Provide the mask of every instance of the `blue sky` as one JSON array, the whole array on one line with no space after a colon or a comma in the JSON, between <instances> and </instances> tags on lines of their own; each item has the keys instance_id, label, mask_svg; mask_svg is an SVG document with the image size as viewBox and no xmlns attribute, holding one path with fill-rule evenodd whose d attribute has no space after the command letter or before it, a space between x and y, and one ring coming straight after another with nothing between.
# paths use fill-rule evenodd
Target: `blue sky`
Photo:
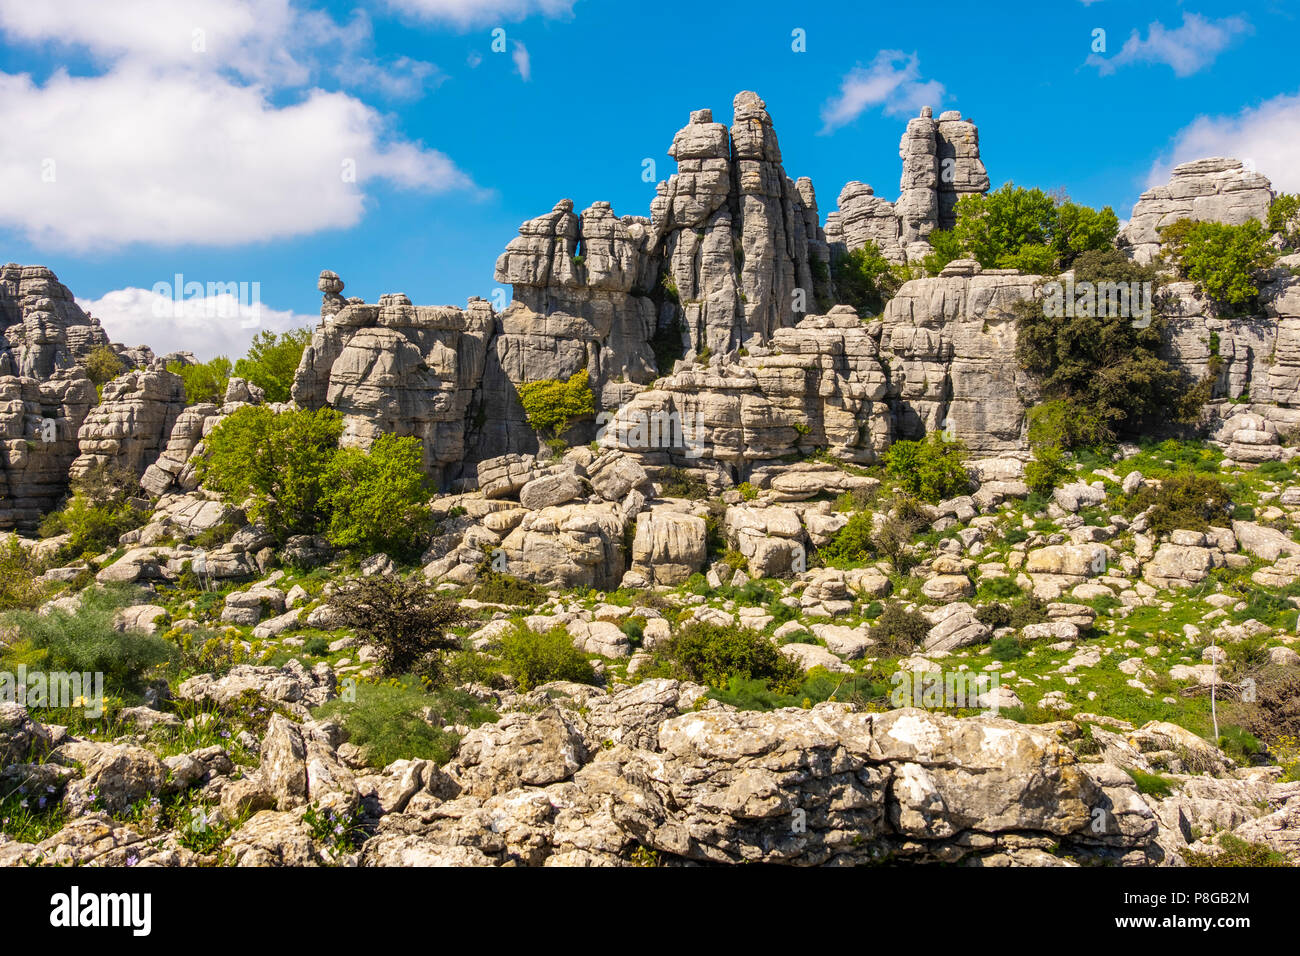
<instances>
[{"instance_id":1,"label":"blue sky","mask_svg":"<svg viewBox=\"0 0 1300 956\"><path fill-rule=\"evenodd\" d=\"M646 215L655 187L641 175L649 158L661 180L675 170L665 151L693 108L709 107L727 123L736 91L753 88L768 102L790 176L812 176L824 219L844 182L862 179L891 200L898 194L900 134L921 104L960 110L979 124L983 156L993 181L1066 189L1076 201L1113 207L1125 219L1140 191L1177 161L1220 153L1250 159L1281 189L1300 192L1300 83L1294 68L1300 13L1281 2L1071 0L996 4L911 4L548 0L369 0L360 4L285 0L0 0L0 261L48 264L124 343L237 354L256 328L244 317L198 315L183 323L151 313L151 289L181 272L187 280L260 283L261 325L278 329L306 321L319 310L315 276L326 267L344 276L349 296L404 291L416 302L462 304L470 295L492 295L494 260L521 223L569 197L580 207L608 199L617 213ZM1103 29L1105 52L1092 52Z\"/></svg>"}]
</instances>

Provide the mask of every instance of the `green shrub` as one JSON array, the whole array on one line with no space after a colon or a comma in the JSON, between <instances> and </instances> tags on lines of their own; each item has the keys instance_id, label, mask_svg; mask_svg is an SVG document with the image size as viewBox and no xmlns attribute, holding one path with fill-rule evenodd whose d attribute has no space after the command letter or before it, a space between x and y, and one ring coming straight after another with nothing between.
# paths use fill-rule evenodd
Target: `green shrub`
<instances>
[{"instance_id":1,"label":"green shrub","mask_svg":"<svg viewBox=\"0 0 1300 956\"><path fill-rule=\"evenodd\" d=\"M269 330L262 331L253 340L246 356L235 363L234 374L263 389L267 403L279 403L290 401L292 384L303 353L311 339L311 330L300 328L277 334Z\"/></svg>"},{"instance_id":2,"label":"green shrub","mask_svg":"<svg viewBox=\"0 0 1300 956\"><path fill-rule=\"evenodd\" d=\"M1249 307L1259 295L1256 274L1272 265L1278 256L1267 246L1269 235L1258 221L1250 220L1241 225L1231 225L1215 222L1199 222L1183 219L1160 229L1160 235L1168 254L1182 277L1196 282L1209 297L1226 306Z\"/></svg>"},{"instance_id":3,"label":"green shrub","mask_svg":"<svg viewBox=\"0 0 1300 956\"><path fill-rule=\"evenodd\" d=\"M1071 476L1072 472L1068 465L1065 453L1058 445L1042 445L1034 449L1034 458L1025 465L1025 478L1027 486L1031 491L1045 494L1049 493Z\"/></svg>"},{"instance_id":4,"label":"green shrub","mask_svg":"<svg viewBox=\"0 0 1300 956\"><path fill-rule=\"evenodd\" d=\"M1000 603L991 603L977 607L975 617L977 621L994 630L1011 625L1012 613L1007 605Z\"/></svg>"},{"instance_id":5,"label":"green shrub","mask_svg":"<svg viewBox=\"0 0 1300 956\"><path fill-rule=\"evenodd\" d=\"M850 517L848 522L835 536L830 542L820 549L820 554L824 562L845 562L854 563L868 560L873 550L874 528L871 515L866 512L857 512Z\"/></svg>"},{"instance_id":6,"label":"green shrub","mask_svg":"<svg viewBox=\"0 0 1300 956\"><path fill-rule=\"evenodd\" d=\"M1300 246L1300 195L1292 194L1280 194L1271 202L1267 224L1268 233L1280 234L1287 248L1294 249Z\"/></svg>"},{"instance_id":7,"label":"green shrub","mask_svg":"<svg viewBox=\"0 0 1300 956\"><path fill-rule=\"evenodd\" d=\"M126 371L126 365L112 348L106 345L100 345L91 350L84 362L87 375L100 391L102 386Z\"/></svg>"},{"instance_id":8,"label":"green shrub","mask_svg":"<svg viewBox=\"0 0 1300 956\"><path fill-rule=\"evenodd\" d=\"M1016 636L1009 634L992 640L990 647L990 653L997 661L1004 662L1016 660L1023 657L1025 652Z\"/></svg>"},{"instance_id":9,"label":"green shrub","mask_svg":"<svg viewBox=\"0 0 1300 956\"><path fill-rule=\"evenodd\" d=\"M1221 853L1202 853L1188 849L1183 851L1182 855L1188 867L1291 867L1295 865L1282 853L1274 850L1266 844L1249 842L1230 833L1220 833L1217 840Z\"/></svg>"},{"instance_id":10,"label":"green shrub","mask_svg":"<svg viewBox=\"0 0 1300 956\"><path fill-rule=\"evenodd\" d=\"M1226 520L1233 503L1220 480L1208 475L1191 472L1180 472L1162 480L1159 489L1147 484L1130 501L1129 510L1134 513L1148 509L1148 521L1150 530L1157 534L1166 534L1176 530L1204 532L1213 524L1219 524Z\"/></svg>"},{"instance_id":11,"label":"green shrub","mask_svg":"<svg viewBox=\"0 0 1300 956\"><path fill-rule=\"evenodd\" d=\"M920 612L906 610L901 604L890 602L885 607L870 632L871 638L876 641L882 653L889 655L904 655L912 652L925 641L931 626L928 620Z\"/></svg>"},{"instance_id":12,"label":"green shrub","mask_svg":"<svg viewBox=\"0 0 1300 956\"><path fill-rule=\"evenodd\" d=\"M1050 619L1046 607L1042 600L1035 595L1031 594L1012 603L1010 607L1011 617L1009 626L1020 629L1032 624L1044 623Z\"/></svg>"},{"instance_id":13,"label":"green shrub","mask_svg":"<svg viewBox=\"0 0 1300 956\"><path fill-rule=\"evenodd\" d=\"M478 580L469 595L478 601L513 606L535 606L546 599L546 591L534 583L502 573L490 570L490 564L486 564L478 569Z\"/></svg>"},{"instance_id":14,"label":"green shrub","mask_svg":"<svg viewBox=\"0 0 1300 956\"><path fill-rule=\"evenodd\" d=\"M868 242L865 246L835 257L831 267L832 280L838 301L853 306L860 316L875 315L882 310L884 302L896 292L898 285L890 263L881 253L877 243Z\"/></svg>"},{"instance_id":15,"label":"green shrub","mask_svg":"<svg viewBox=\"0 0 1300 956\"><path fill-rule=\"evenodd\" d=\"M798 685L802 675L798 666L783 655L769 639L748 629L715 625L693 621L686 625L670 640L656 647L652 660L637 676L670 677L695 681L719 689L727 687L733 677L768 681L771 688L778 693L789 693Z\"/></svg>"},{"instance_id":16,"label":"green shrub","mask_svg":"<svg viewBox=\"0 0 1300 956\"><path fill-rule=\"evenodd\" d=\"M591 661L573 645L573 640L562 627L540 634L535 633L522 624L502 637L500 653L503 670L514 678L520 690L526 692L542 684L557 681L591 684L597 682Z\"/></svg>"},{"instance_id":17,"label":"green shrub","mask_svg":"<svg viewBox=\"0 0 1300 956\"><path fill-rule=\"evenodd\" d=\"M379 666L385 675L394 676L416 671L434 679L440 674L442 654L447 650L459 647L459 639L447 630L465 618L457 603L440 596L419 573L408 579L378 574L351 581L330 599L331 606L337 613L340 626L354 628L363 639L377 646Z\"/></svg>"},{"instance_id":18,"label":"green shrub","mask_svg":"<svg viewBox=\"0 0 1300 956\"><path fill-rule=\"evenodd\" d=\"M959 247L962 257L975 258L986 268L1016 268L1030 274L1052 274L1070 266L1082 252L1109 248L1118 233L1118 218L1110 207L1098 210L1051 196L1038 189L1025 189L1008 182L1001 188L986 195L972 195L961 198L955 206L956 220L951 239L945 236L940 240L945 257Z\"/></svg>"},{"instance_id":19,"label":"green shrub","mask_svg":"<svg viewBox=\"0 0 1300 956\"><path fill-rule=\"evenodd\" d=\"M322 490L330 516L327 537L338 548L358 548L370 552L389 552L407 558L421 549L434 522L429 500L434 490L423 469L423 451L420 439L383 434L365 452L354 448L341 449L330 459L322 479Z\"/></svg>"},{"instance_id":20,"label":"green shrub","mask_svg":"<svg viewBox=\"0 0 1300 956\"><path fill-rule=\"evenodd\" d=\"M885 458L887 474L898 481L901 487L921 500L933 503L966 493L970 486L970 479L962 463L965 452L964 445L958 441L946 441L939 435L933 434L920 441L897 441L887 450Z\"/></svg>"},{"instance_id":21,"label":"green shrub","mask_svg":"<svg viewBox=\"0 0 1300 956\"><path fill-rule=\"evenodd\" d=\"M1134 781L1140 793L1163 798L1172 794L1176 786L1175 782L1157 773L1151 773L1128 767L1127 771Z\"/></svg>"},{"instance_id":22,"label":"green shrub","mask_svg":"<svg viewBox=\"0 0 1300 956\"><path fill-rule=\"evenodd\" d=\"M660 476L659 481L664 497L684 498L694 500L703 500L709 496L708 484L696 470L673 466L664 469Z\"/></svg>"},{"instance_id":23,"label":"green shrub","mask_svg":"<svg viewBox=\"0 0 1300 956\"><path fill-rule=\"evenodd\" d=\"M595 413L595 398L588 381L586 369L574 373L568 380L546 380L518 385L519 399L530 427L540 433L545 433L554 438L559 438L579 419Z\"/></svg>"},{"instance_id":24,"label":"green shrub","mask_svg":"<svg viewBox=\"0 0 1300 956\"><path fill-rule=\"evenodd\" d=\"M26 664L29 670L103 673L106 692L116 696L135 695L141 691L155 668L171 659L174 652L172 646L160 637L137 631L118 632L113 625L117 611L131 602L132 592L120 589L90 588L81 593L79 605L75 611L56 609L44 614L28 611L13 612L7 622L16 629L17 639L11 647L0 651L1 670L15 671L18 663Z\"/></svg>"},{"instance_id":25,"label":"green shrub","mask_svg":"<svg viewBox=\"0 0 1300 956\"><path fill-rule=\"evenodd\" d=\"M34 608L45 599L45 588L36 580L43 570L30 551L22 546L15 535L10 535L0 540L0 611Z\"/></svg>"},{"instance_id":26,"label":"green shrub","mask_svg":"<svg viewBox=\"0 0 1300 956\"><path fill-rule=\"evenodd\" d=\"M223 356L219 356L205 363L193 364L177 361L167 364L167 370L180 376L184 384L186 404L212 403L219 405L223 403L232 370L232 364L229 359Z\"/></svg>"},{"instance_id":27,"label":"green shrub","mask_svg":"<svg viewBox=\"0 0 1300 956\"><path fill-rule=\"evenodd\" d=\"M61 509L46 516L40 527L41 536L48 537L66 534L70 537L59 549L54 559L60 562L95 556L115 548L122 534L143 526L150 513L132 500L132 495L138 493L138 480L134 474L111 466L96 465L71 482L71 496Z\"/></svg>"},{"instance_id":28,"label":"green shrub","mask_svg":"<svg viewBox=\"0 0 1300 956\"><path fill-rule=\"evenodd\" d=\"M922 264L927 274L932 276L937 275L951 262L964 256L961 241L953 231L936 229L929 235L928 240L934 252L923 258Z\"/></svg>"},{"instance_id":29,"label":"green shrub","mask_svg":"<svg viewBox=\"0 0 1300 956\"><path fill-rule=\"evenodd\" d=\"M328 643L324 637L318 635L307 640L302 647L303 653L309 656L316 657L322 657L328 654Z\"/></svg>"},{"instance_id":30,"label":"green shrub","mask_svg":"<svg viewBox=\"0 0 1300 956\"><path fill-rule=\"evenodd\" d=\"M382 768L399 759L426 759L442 765L454 756L460 737L443 730L444 726L462 724L472 727L495 721L497 714L466 692L445 689L429 694L418 679L407 676L380 683L361 682L356 686L356 701L334 700L317 709L314 717L339 720L353 745L359 746L369 767Z\"/></svg>"},{"instance_id":31,"label":"green shrub","mask_svg":"<svg viewBox=\"0 0 1300 956\"><path fill-rule=\"evenodd\" d=\"M342 433L342 416L333 410L275 412L265 406L244 406L225 418L205 440L206 453L197 466L203 486L236 502L252 499L247 512L250 520L262 523L279 542L293 535L314 533L328 521L328 506L322 484Z\"/></svg>"}]
</instances>

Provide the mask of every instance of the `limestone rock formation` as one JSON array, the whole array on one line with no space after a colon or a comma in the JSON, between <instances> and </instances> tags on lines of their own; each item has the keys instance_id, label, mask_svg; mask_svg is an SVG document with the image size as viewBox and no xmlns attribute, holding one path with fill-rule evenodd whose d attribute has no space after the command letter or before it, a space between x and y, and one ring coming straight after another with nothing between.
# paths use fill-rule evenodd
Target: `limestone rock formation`
<instances>
[{"instance_id":1,"label":"limestone rock formation","mask_svg":"<svg viewBox=\"0 0 1300 956\"><path fill-rule=\"evenodd\" d=\"M57 369L70 369L97 347L111 343L96 318L87 315L77 304L72 294L57 278L53 271L43 266L22 266L9 262L0 268L0 377L14 375L42 380L48 379Z\"/></svg>"},{"instance_id":2,"label":"limestone rock formation","mask_svg":"<svg viewBox=\"0 0 1300 956\"><path fill-rule=\"evenodd\" d=\"M1159 229L1183 218L1195 221L1215 221L1238 226L1252 219L1265 220L1274 195L1269 178L1246 167L1240 160L1217 157L1197 160L1175 166L1169 183L1144 191L1135 207L1129 222L1119 236L1119 245L1129 248L1137 262L1149 262L1159 251Z\"/></svg>"},{"instance_id":3,"label":"limestone rock formation","mask_svg":"<svg viewBox=\"0 0 1300 956\"><path fill-rule=\"evenodd\" d=\"M154 463L167 444L175 424L185 406L184 383L180 376L160 367L145 371L133 370L104 385L100 403L88 414L79 431L78 442L80 453L70 467L70 476L75 478L98 466L115 468L140 476Z\"/></svg>"},{"instance_id":4,"label":"limestone rock formation","mask_svg":"<svg viewBox=\"0 0 1300 956\"><path fill-rule=\"evenodd\" d=\"M930 107L924 107L919 116L911 120L900 143L900 155L903 161L900 195L896 208L900 223L900 239L904 246L926 238L936 228L951 229L956 221L954 208L962 196L986 193L991 182L980 157L978 131L973 122L956 111L945 112L935 121Z\"/></svg>"}]
</instances>

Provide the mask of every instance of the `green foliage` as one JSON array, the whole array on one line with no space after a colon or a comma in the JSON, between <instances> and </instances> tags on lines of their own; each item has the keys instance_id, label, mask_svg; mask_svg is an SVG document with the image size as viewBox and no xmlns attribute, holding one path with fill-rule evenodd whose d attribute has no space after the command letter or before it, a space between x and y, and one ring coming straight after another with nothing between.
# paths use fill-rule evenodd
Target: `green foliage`
<instances>
[{"instance_id":1,"label":"green foliage","mask_svg":"<svg viewBox=\"0 0 1300 956\"><path fill-rule=\"evenodd\" d=\"M891 602L886 605L870 631L871 638L877 642L883 654L890 655L904 655L910 653L923 643L927 636L931 626L928 620L919 612L906 610L902 604Z\"/></svg>"},{"instance_id":2,"label":"green foliage","mask_svg":"<svg viewBox=\"0 0 1300 956\"><path fill-rule=\"evenodd\" d=\"M253 340L246 356L235 363L234 374L263 389L267 403L289 402L294 377L304 351L311 339L310 329L301 328L278 334L269 330L262 331Z\"/></svg>"},{"instance_id":3,"label":"green foliage","mask_svg":"<svg viewBox=\"0 0 1300 956\"><path fill-rule=\"evenodd\" d=\"M1134 513L1148 509L1149 528L1156 534L1166 534L1176 530L1204 532L1213 524L1220 524L1225 521L1232 505L1231 499L1222 483L1212 476L1185 471L1176 473L1162 480L1159 489L1149 485L1139 490L1130 503L1130 508Z\"/></svg>"},{"instance_id":4,"label":"green foliage","mask_svg":"<svg viewBox=\"0 0 1300 956\"><path fill-rule=\"evenodd\" d=\"M829 564L843 562L855 563L867 560L873 551L874 528L870 512L857 512L850 517L848 522L829 543L820 549L820 557Z\"/></svg>"},{"instance_id":5,"label":"green foliage","mask_svg":"<svg viewBox=\"0 0 1300 956\"><path fill-rule=\"evenodd\" d=\"M1065 454L1059 445L1047 444L1035 447L1033 459L1025 465L1025 481L1031 492L1049 493L1068 478L1071 474Z\"/></svg>"},{"instance_id":6,"label":"green foliage","mask_svg":"<svg viewBox=\"0 0 1300 956\"><path fill-rule=\"evenodd\" d=\"M1176 786L1175 782L1157 773L1150 773L1129 767L1127 771L1133 779L1141 794L1163 798L1171 795Z\"/></svg>"},{"instance_id":7,"label":"green foliage","mask_svg":"<svg viewBox=\"0 0 1300 956\"><path fill-rule=\"evenodd\" d=\"M222 404L232 371L232 362L224 356L219 356L205 363L191 364L179 361L170 362L167 366L167 370L180 376L184 383L186 404L206 403Z\"/></svg>"},{"instance_id":8,"label":"green foliage","mask_svg":"<svg viewBox=\"0 0 1300 956\"><path fill-rule=\"evenodd\" d=\"M313 533L328 520L327 498L322 484L342 433L342 415L330 409L289 411L278 414L265 406L244 406L223 420L206 439L206 454L199 464L199 475L204 486L236 502L252 499L247 517L266 526L268 532L282 542L292 535Z\"/></svg>"},{"instance_id":9,"label":"green foliage","mask_svg":"<svg viewBox=\"0 0 1300 956\"><path fill-rule=\"evenodd\" d=\"M466 692L446 689L430 694L418 678L405 676L380 683L358 682L355 702L336 699L317 709L313 715L319 719L333 718L340 721L351 742L360 748L369 767L382 768L399 759L428 759L440 765L451 759L459 743L458 735L442 730L444 726L462 724L472 727L495 721L497 715Z\"/></svg>"},{"instance_id":10,"label":"green foliage","mask_svg":"<svg viewBox=\"0 0 1300 956\"><path fill-rule=\"evenodd\" d=\"M1016 636L1009 634L993 640L990 645L990 652L993 658L1001 662L1009 662L1023 657L1025 652Z\"/></svg>"},{"instance_id":11,"label":"green foliage","mask_svg":"<svg viewBox=\"0 0 1300 956\"><path fill-rule=\"evenodd\" d=\"M1284 854L1271 848L1266 844L1250 842L1227 832L1218 835L1217 842L1221 852L1217 853L1202 853L1188 849L1181 852L1187 866L1200 868L1209 867L1290 867L1294 865Z\"/></svg>"},{"instance_id":12,"label":"green foliage","mask_svg":"<svg viewBox=\"0 0 1300 956\"><path fill-rule=\"evenodd\" d=\"M127 370L126 365L112 348L106 345L101 345L93 349L87 356L84 363L87 375L98 389Z\"/></svg>"},{"instance_id":13,"label":"green foliage","mask_svg":"<svg viewBox=\"0 0 1300 956\"><path fill-rule=\"evenodd\" d=\"M415 671L432 678L440 675L442 653L459 646L459 639L447 630L465 618L457 603L440 596L419 573L408 579L378 574L352 581L331 598L331 605L337 612L340 625L355 628L359 636L377 646L379 667L385 675L394 676Z\"/></svg>"},{"instance_id":14,"label":"green foliage","mask_svg":"<svg viewBox=\"0 0 1300 956\"><path fill-rule=\"evenodd\" d=\"M548 433L551 437L558 438L569 429L576 420L595 413L595 400L585 369L574 373L568 380L546 380L518 385L519 399L525 413L529 426L539 433Z\"/></svg>"},{"instance_id":15,"label":"green foliage","mask_svg":"<svg viewBox=\"0 0 1300 956\"><path fill-rule=\"evenodd\" d=\"M1292 194L1280 194L1271 202L1267 223L1268 232L1282 235L1287 248L1294 249L1300 246L1300 195Z\"/></svg>"},{"instance_id":16,"label":"green foliage","mask_svg":"<svg viewBox=\"0 0 1300 956\"><path fill-rule=\"evenodd\" d=\"M1045 408L1031 413L1031 439L1036 445L1057 444L1068 449L1110 442L1118 430L1140 431L1146 424L1193 420L1203 398L1183 375L1161 356L1163 319L1157 313L1154 269L1135 266L1114 250L1084 252L1075 263L1076 281L1123 283L1152 281L1152 322L1143 327L1121 309L1095 309L1096 315L1050 315L1046 298L1022 301L1015 306L1017 329L1017 359L1039 382Z\"/></svg>"},{"instance_id":17,"label":"green foliage","mask_svg":"<svg viewBox=\"0 0 1300 956\"><path fill-rule=\"evenodd\" d=\"M21 545L16 536L10 535L0 541L0 611L34 608L45 599L45 588L36 580L42 572L39 563L28 550Z\"/></svg>"},{"instance_id":18,"label":"green foliage","mask_svg":"<svg viewBox=\"0 0 1300 956\"><path fill-rule=\"evenodd\" d=\"M117 696L140 693L153 669L173 657L172 646L162 638L137 631L118 632L113 625L118 610L130 603L131 593L122 589L90 588L82 592L76 611L53 609L44 614L29 611L13 612L7 622L16 629L17 639L11 646L0 650L0 669L14 671L20 662L32 670L104 674L105 693Z\"/></svg>"},{"instance_id":19,"label":"green foliage","mask_svg":"<svg viewBox=\"0 0 1300 956\"><path fill-rule=\"evenodd\" d=\"M897 441L888 450L885 457L887 474L898 481L902 488L924 501L932 503L966 493L970 486L970 478L962 464L965 453L964 445L958 441L946 441L936 433L918 441Z\"/></svg>"},{"instance_id":20,"label":"green foliage","mask_svg":"<svg viewBox=\"0 0 1300 956\"><path fill-rule=\"evenodd\" d=\"M638 673L638 677L672 677L704 683L714 688L726 688L733 677L768 681L771 688L779 693L789 693L799 684L801 673L797 665L783 655L769 639L748 629L733 626L727 627L693 621L686 625L670 640L656 647L651 662Z\"/></svg>"},{"instance_id":21,"label":"green foliage","mask_svg":"<svg viewBox=\"0 0 1300 956\"><path fill-rule=\"evenodd\" d=\"M926 273L930 275L938 275L949 262L963 257L963 251L961 241L953 231L936 229L929 235L928 240L934 252L923 259L922 264Z\"/></svg>"},{"instance_id":22,"label":"green foliage","mask_svg":"<svg viewBox=\"0 0 1300 956\"><path fill-rule=\"evenodd\" d=\"M473 598L480 601L511 606L535 606L543 602L547 596L545 590L531 582L492 570L487 562L478 569L478 581L470 592Z\"/></svg>"},{"instance_id":23,"label":"green foliage","mask_svg":"<svg viewBox=\"0 0 1300 956\"><path fill-rule=\"evenodd\" d=\"M1269 235L1258 221L1252 220L1237 226L1214 222L1199 222L1183 219L1161 229L1160 235L1168 254L1182 277L1197 283L1209 297L1226 306L1249 307L1260 294L1254 274L1273 265L1278 256L1266 245Z\"/></svg>"},{"instance_id":24,"label":"green foliage","mask_svg":"<svg viewBox=\"0 0 1300 956\"><path fill-rule=\"evenodd\" d=\"M881 253L877 243L869 242L864 246L836 257L832 263L831 272L837 298L840 302L853 306L861 316L875 315L883 309L884 302L896 292L899 284L894 274L890 263Z\"/></svg>"},{"instance_id":25,"label":"green foliage","mask_svg":"<svg viewBox=\"0 0 1300 956\"><path fill-rule=\"evenodd\" d=\"M662 496L700 500L707 498L709 494L708 485L698 471L676 466L669 466L662 471L659 478Z\"/></svg>"},{"instance_id":26,"label":"green foliage","mask_svg":"<svg viewBox=\"0 0 1300 956\"><path fill-rule=\"evenodd\" d=\"M1110 207L1098 210L1051 196L1038 189L1024 189L1008 183L997 191L984 195L972 195L961 198L955 208L957 219L951 237L941 238L942 256L949 256L957 245L963 257L975 258L986 268L1015 268L1030 274L1052 274L1070 266L1081 253L1111 247L1118 232L1118 219Z\"/></svg>"},{"instance_id":27,"label":"green foliage","mask_svg":"<svg viewBox=\"0 0 1300 956\"><path fill-rule=\"evenodd\" d=\"M138 493L138 481L133 473L109 466L96 465L71 482L71 496L61 509L46 516L40 527L41 536L48 537L66 534L70 537L59 549L54 559L64 562L84 557L92 557L115 548L121 535L143 525L148 520L148 511L132 499L133 493Z\"/></svg>"},{"instance_id":28,"label":"green foliage","mask_svg":"<svg viewBox=\"0 0 1300 956\"><path fill-rule=\"evenodd\" d=\"M527 692L540 685L554 681L561 681L590 684L597 682L594 671L589 659L573 645L573 640L562 627L538 635L525 626L520 625L502 637L500 653L504 671L514 678L520 691Z\"/></svg>"},{"instance_id":29,"label":"green foliage","mask_svg":"<svg viewBox=\"0 0 1300 956\"><path fill-rule=\"evenodd\" d=\"M419 439L385 434L376 439L368 451L351 448L338 450L329 461L321 482L323 495L330 515L327 536L332 544L341 548L358 548L371 552L390 551L403 558L419 551L433 523L429 500L435 491L423 470L423 449Z\"/></svg>"}]
</instances>

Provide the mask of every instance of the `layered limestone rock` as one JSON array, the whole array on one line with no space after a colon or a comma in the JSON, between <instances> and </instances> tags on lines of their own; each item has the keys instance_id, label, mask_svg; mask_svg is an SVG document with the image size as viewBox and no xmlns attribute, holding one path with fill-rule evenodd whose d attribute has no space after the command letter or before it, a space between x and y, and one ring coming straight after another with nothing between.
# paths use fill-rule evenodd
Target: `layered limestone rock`
<instances>
[{"instance_id":1,"label":"layered limestone rock","mask_svg":"<svg viewBox=\"0 0 1300 956\"><path fill-rule=\"evenodd\" d=\"M937 430L962 441L974 452L991 455L1024 451L1025 411L1034 399L1033 383L1015 360L1016 330L1014 305L1035 296L1041 277L1021 275L1013 270L979 270L976 264L969 275L950 275L907 281L887 305L882 317L880 352L889 369L888 398L897 438L917 439Z\"/></svg>"},{"instance_id":2,"label":"layered limestone rock","mask_svg":"<svg viewBox=\"0 0 1300 956\"><path fill-rule=\"evenodd\" d=\"M836 251L853 251L874 242L888 262L902 264L907 261L906 252L900 238L900 221L893 203L875 194L871 186L855 181L845 185L838 198L838 208L828 215L825 230L827 240Z\"/></svg>"},{"instance_id":3,"label":"layered limestone rock","mask_svg":"<svg viewBox=\"0 0 1300 956\"><path fill-rule=\"evenodd\" d=\"M735 481L756 464L824 447L843 460L870 463L888 446L891 435L889 412L883 401L888 386L875 340L850 307L838 307L825 316L808 316L796 326L775 331L770 349L757 348L731 362L720 359L708 366L684 365L620 409L602 431L601 443L637 456L650 465L726 466L735 470Z\"/></svg>"},{"instance_id":4,"label":"layered limestone rock","mask_svg":"<svg viewBox=\"0 0 1300 956\"><path fill-rule=\"evenodd\" d=\"M990 185L989 177L980 157L978 131L974 123L956 111L945 112L935 121L930 107L924 107L920 115L910 121L900 143L900 153L903 163L899 200L895 206L900 223L900 239L905 247L912 243L925 240L934 229L951 229L955 223L955 205L962 196L986 193Z\"/></svg>"},{"instance_id":5,"label":"layered limestone rock","mask_svg":"<svg viewBox=\"0 0 1300 956\"><path fill-rule=\"evenodd\" d=\"M467 425L472 396L483 377L487 346L495 322L488 302L472 298L465 310L450 306L414 306L403 293L384 295L376 305L351 299L339 309L337 297L343 283L332 273L325 273L318 284L324 294L321 322L303 356L291 392L298 406L312 410L328 405L344 415L343 445L366 448L382 433L416 437L422 440L427 470L437 478L467 458Z\"/></svg>"},{"instance_id":6,"label":"layered limestone rock","mask_svg":"<svg viewBox=\"0 0 1300 956\"><path fill-rule=\"evenodd\" d=\"M44 266L23 266L10 262L0 267L0 376L18 376L47 380L59 369L68 369L86 357L96 347L110 344L109 338L96 319L86 314L77 304L72 294L57 278L54 272Z\"/></svg>"},{"instance_id":7,"label":"layered limestone rock","mask_svg":"<svg viewBox=\"0 0 1300 956\"><path fill-rule=\"evenodd\" d=\"M185 387L180 376L159 367L144 371L135 369L104 385L100 403L88 414L79 431L78 444L80 453L69 469L71 477L76 478L97 467L109 467L141 476L157 459L167 444L175 424L185 406Z\"/></svg>"},{"instance_id":8,"label":"layered limestone rock","mask_svg":"<svg viewBox=\"0 0 1300 956\"><path fill-rule=\"evenodd\" d=\"M53 509L67 490L69 468L78 453L77 435L96 400L96 388L80 367L55 371L45 380L9 375L0 377L0 529L33 530L45 512Z\"/></svg>"},{"instance_id":9,"label":"layered limestone rock","mask_svg":"<svg viewBox=\"0 0 1300 956\"><path fill-rule=\"evenodd\" d=\"M1159 229L1182 219L1240 225L1252 219L1265 222L1274 193L1267 177L1246 167L1240 160L1219 157L1195 160L1175 167L1170 182L1144 192L1135 206L1129 222L1119 235L1119 244L1129 249L1139 263L1149 262L1160 250Z\"/></svg>"}]
</instances>

